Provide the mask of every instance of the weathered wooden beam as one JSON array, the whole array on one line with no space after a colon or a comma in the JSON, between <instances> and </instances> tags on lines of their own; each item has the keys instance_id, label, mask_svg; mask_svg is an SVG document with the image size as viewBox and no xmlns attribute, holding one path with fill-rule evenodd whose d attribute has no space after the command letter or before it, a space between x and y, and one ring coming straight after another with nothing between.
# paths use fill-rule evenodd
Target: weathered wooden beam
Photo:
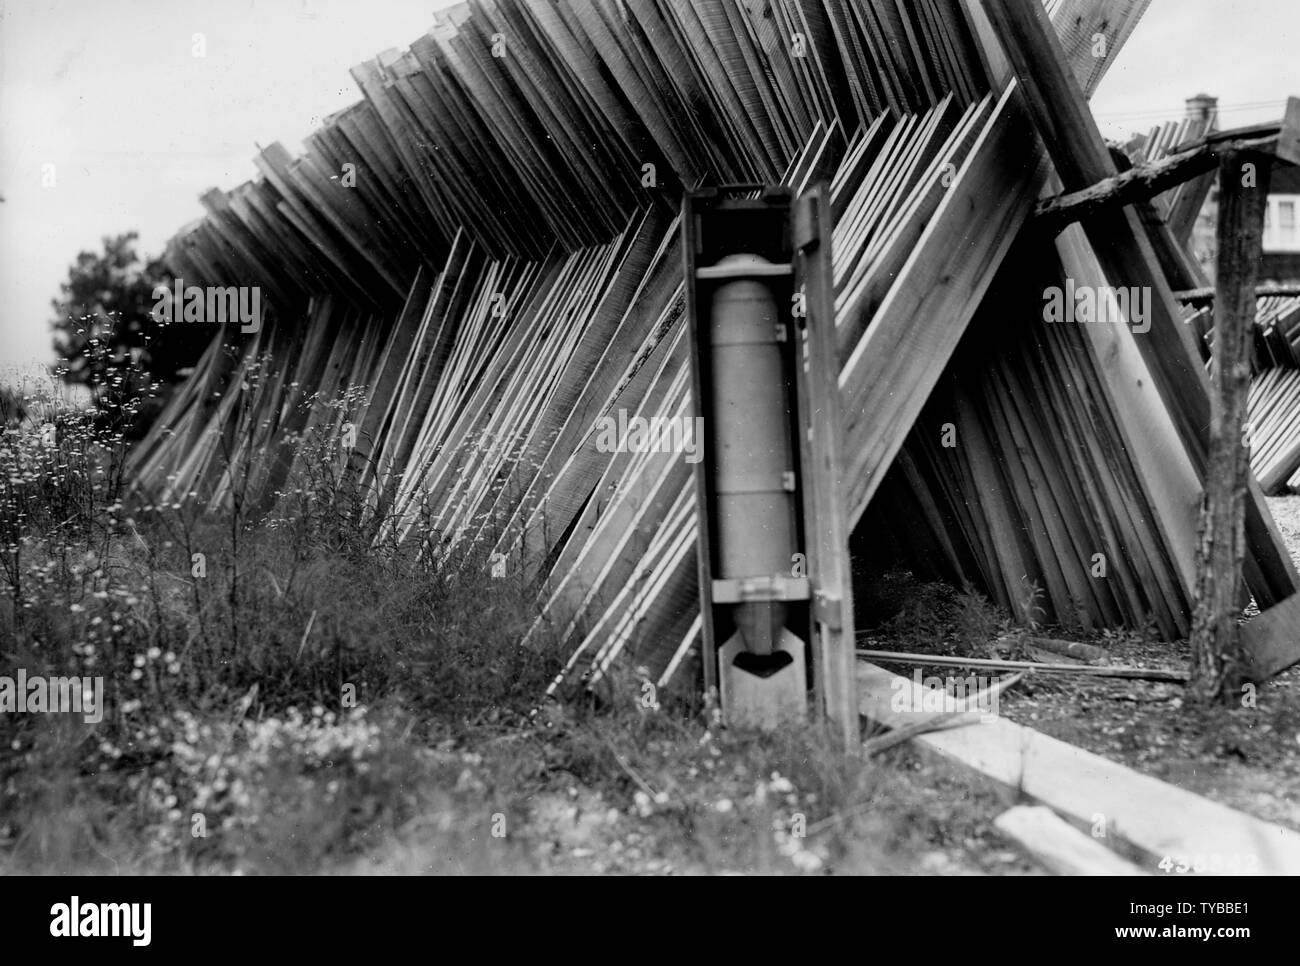
<instances>
[{"instance_id":1,"label":"weathered wooden beam","mask_svg":"<svg viewBox=\"0 0 1300 966\"><path fill-rule=\"evenodd\" d=\"M967 694L961 698L953 697L953 703L956 707L933 714L926 715L911 723L894 727L885 734L863 741L861 750L864 757L874 756L922 735L942 728L970 726L981 708L992 707L1002 692L1012 687L1025 677L1025 671L999 679L974 694Z\"/></svg>"},{"instance_id":2,"label":"weathered wooden beam","mask_svg":"<svg viewBox=\"0 0 1300 966\"><path fill-rule=\"evenodd\" d=\"M1157 210L1153 200L1144 200L1134 204L1134 210L1138 217L1169 284L1182 289L1192 289L1208 284L1208 278L1189 250L1187 245L1180 241L1170 224Z\"/></svg>"},{"instance_id":3,"label":"weathered wooden beam","mask_svg":"<svg viewBox=\"0 0 1300 966\"><path fill-rule=\"evenodd\" d=\"M1233 700L1250 671L1250 662L1242 652L1237 622L1239 611L1237 593L1245 550L1244 515L1250 467L1245 435L1251 370L1249 354L1256 306L1254 291L1260 263L1263 228L1271 166L1260 154L1229 150L1219 158L1218 251L1216 273L1215 329L1210 460L1201 512L1195 604L1191 637L1191 676L1189 695L1203 702Z\"/></svg>"},{"instance_id":4,"label":"weathered wooden beam","mask_svg":"<svg viewBox=\"0 0 1300 966\"><path fill-rule=\"evenodd\" d=\"M1039 202L1035 214L1037 222L1054 235L1070 223L1086 218L1108 207L1127 205L1152 198L1171 188L1215 169L1219 157L1226 152L1237 151L1271 152L1277 145L1277 134L1256 137L1221 140L1216 137L1202 139L1193 146L1155 162L1136 165L1128 170L1095 183L1081 190L1062 194Z\"/></svg>"}]
</instances>

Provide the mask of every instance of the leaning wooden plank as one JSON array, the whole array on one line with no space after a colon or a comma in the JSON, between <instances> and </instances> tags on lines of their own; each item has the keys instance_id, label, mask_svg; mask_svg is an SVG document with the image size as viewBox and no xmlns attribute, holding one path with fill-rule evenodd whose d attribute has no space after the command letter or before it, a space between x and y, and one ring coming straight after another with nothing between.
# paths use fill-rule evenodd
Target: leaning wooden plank
<instances>
[{"instance_id":1,"label":"leaning wooden plank","mask_svg":"<svg viewBox=\"0 0 1300 966\"><path fill-rule=\"evenodd\" d=\"M1252 659L1252 680L1263 681L1300 661L1300 593L1283 602L1275 605L1242 626L1240 630L1242 649Z\"/></svg>"},{"instance_id":2,"label":"leaning wooden plank","mask_svg":"<svg viewBox=\"0 0 1300 966\"><path fill-rule=\"evenodd\" d=\"M695 559L695 519L692 487L687 483L678 490L671 509L637 560L635 578L607 587L602 610L592 614L592 626L575 653L576 657L598 643L588 662L587 681L597 682L617 657L633 644L638 661L654 667L663 666L671 657L665 645L676 638L691 622L698 608ZM676 624L675 633L662 634L666 625Z\"/></svg>"},{"instance_id":3,"label":"leaning wooden plank","mask_svg":"<svg viewBox=\"0 0 1300 966\"><path fill-rule=\"evenodd\" d=\"M841 346L842 369L839 384L844 398L846 475L849 480L850 522L856 524L932 390L1020 226L1025 222L1040 180L1033 168L1040 158L1014 82L1004 93L895 284L856 346ZM963 256L954 257L952 239L967 239Z\"/></svg>"},{"instance_id":4,"label":"leaning wooden plank","mask_svg":"<svg viewBox=\"0 0 1300 966\"><path fill-rule=\"evenodd\" d=\"M543 422L530 428L530 439L519 459L524 468L508 516L503 505L492 512L495 518L508 520L499 542L512 546L522 524L526 522L553 475L591 424L588 407L603 400L602 385L611 386L623 369L611 361L618 358L616 344L630 312L644 313L644 306L634 304L636 296L644 292L656 252L665 238L663 220L646 214L629 226L624 245L607 278L603 280L599 302L585 313L581 341L566 363Z\"/></svg>"},{"instance_id":5,"label":"leaning wooden plank","mask_svg":"<svg viewBox=\"0 0 1300 966\"><path fill-rule=\"evenodd\" d=\"M1084 470L1082 476L1088 501L1098 522L1100 547L1106 549L1108 582L1130 602L1130 613L1138 615L1138 623L1145 623L1144 613L1152 613L1168 640L1184 636L1191 622L1187 590L1179 580L1176 564L1161 537L1141 477L1143 470L1128 449L1123 425L1106 396L1106 376L1085 374L1099 369L1103 363L1071 348L1086 339L1078 327L1052 326L1048 331L1057 366L1070 377L1068 387L1043 381L1039 398L1052 400L1055 410L1072 413L1062 434L1074 455L1074 463ZM1096 386L1083 393L1071 387Z\"/></svg>"},{"instance_id":6,"label":"leaning wooden plank","mask_svg":"<svg viewBox=\"0 0 1300 966\"><path fill-rule=\"evenodd\" d=\"M1043 806L1018 805L999 815L992 823L1001 833L1021 847L1043 866L1056 875L1083 876L1142 876L1151 874L1120 857L1099 842L1062 819L1050 809Z\"/></svg>"},{"instance_id":7,"label":"leaning wooden plank","mask_svg":"<svg viewBox=\"0 0 1300 966\"><path fill-rule=\"evenodd\" d=\"M538 476L520 503L521 524L508 530L496 549L521 567L530 581L545 571L544 561L567 532L612 459L596 450L597 423L602 416L617 419L619 409L634 414L644 403L648 394L657 398L684 363L681 286L680 273L672 269L680 263L679 232L674 222L590 377L544 460Z\"/></svg>"},{"instance_id":8,"label":"leaning wooden plank","mask_svg":"<svg viewBox=\"0 0 1300 966\"><path fill-rule=\"evenodd\" d=\"M1090 96L1115 61L1124 44L1147 10L1151 0L1062 0L1051 17L1064 57L1080 87Z\"/></svg>"},{"instance_id":9,"label":"leaning wooden plank","mask_svg":"<svg viewBox=\"0 0 1300 966\"><path fill-rule=\"evenodd\" d=\"M1138 479L1161 526L1161 532L1169 546L1185 588L1192 588L1195 574L1195 517L1202 490L1200 480L1179 438L1175 426L1160 399L1136 341L1142 338L1131 325L1084 325L1080 327L1101 364L1097 367L1125 442L1127 451L1139 467ZM1080 227L1072 226L1056 240L1066 274L1081 285L1104 285L1107 278Z\"/></svg>"},{"instance_id":10,"label":"leaning wooden plank","mask_svg":"<svg viewBox=\"0 0 1300 966\"><path fill-rule=\"evenodd\" d=\"M690 482L690 467L679 454L659 452L615 453L576 525L583 538L566 542L551 571L554 589L547 598L546 612L567 620L592 604L603 587L620 587L635 576L639 554L635 549L656 538L660 521L665 518L672 501ZM684 364L670 375L671 383L662 399L658 386L637 415L670 414L682 418L686 412L686 374Z\"/></svg>"},{"instance_id":11,"label":"leaning wooden plank","mask_svg":"<svg viewBox=\"0 0 1300 966\"><path fill-rule=\"evenodd\" d=\"M354 472L359 473L379 449L381 431L412 344L420 328L420 317L428 301L434 283L432 279L417 272L404 306L396 319L388 340L372 372L373 380L366 385L367 396L363 411L359 414L356 444L353 450Z\"/></svg>"},{"instance_id":12,"label":"leaning wooden plank","mask_svg":"<svg viewBox=\"0 0 1300 966\"><path fill-rule=\"evenodd\" d=\"M1164 858L1188 865L1218 859L1243 871L1277 875L1300 875L1300 833L1252 817L1000 717L967 726L928 733L913 740L915 746L975 770L1048 807L1076 824L1090 826L1103 816L1108 834L1128 843L1145 857L1144 868L1154 871ZM892 728L907 725L925 712L893 709L921 707L924 689L908 679L863 661L858 668L860 711L869 718Z\"/></svg>"},{"instance_id":13,"label":"leaning wooden plank","mask_svg":"<svg viewBox=\"0 0 1300 966\"><path fill-rule=\"evenodd\" d=\"M446 552L455 553L461 540L474 538L484 527L496 532L509 517L515 497L506 490L523 490L514 471L529 472L520 465L534 432L545 430L548 421L544 414L556 385L561 381L564 368L588 324L619 244L582 252L568 259L569 275L550 286L550 295L535 313L521 317L526 327L541 334L522 345L503 373L499 401L489 408L480 424L483 442L471 477L457 488L460 492L441 529L452 537Z\"/></svg>"}]
</instances>

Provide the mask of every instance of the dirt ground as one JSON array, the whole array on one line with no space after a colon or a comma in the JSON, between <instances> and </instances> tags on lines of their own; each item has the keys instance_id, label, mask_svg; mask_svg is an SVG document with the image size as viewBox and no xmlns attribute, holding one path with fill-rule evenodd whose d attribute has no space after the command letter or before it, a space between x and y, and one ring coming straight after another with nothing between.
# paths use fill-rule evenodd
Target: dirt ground
<instances>
[{"instance_id":1,"label":"dirt ground","mask_svg":"<svg viewBox=\"0 0 1300 966\"><path fill-rule=\"evenodd\" d=\"M1042 675L1022 682L1002 697L1000 712L1011 720L1122 763L1134 769L1255 816L1300 830L1300 667L1294 667L1260 688L1252 701L1244 699L1242 707L1201 711L1183 705L1181 686L1168 683ZM1146 641L1135 635L1110 634L1091 641L1108 649L1113 663L1154 668L1185 669L1189 655L1186 642L1172 644ZM1294 557L1300 567L1300 496L1273 498L1268 503Z\"/></svg>"},{"instance_id":2,"label":"dirt ground","mask_svg":"<svg viewBox=\"0 0 1300 966\"><path fill-rule=\"evenodd\" d=\"M1180 684L1043 675L1023 681L1002 698L1000 712L1013 720L1249 814L1300 830L1300 670L1297 666L1260 688L1252 707L1201 711L1184 705ZM851 874L1038 875L1044 871L1003 839L991 826L995 816L1017 802L1016 792L903 746L876 763L888 793L874 798L868 809L844 817L846 838L862 843L816 871ZM682 827L609 807L606 798L581 786L541 796L530 804L530 820L523 834L534 864L552 873L784 872L763 860L763 850L723 848L702 863L698 849L683 848ZM972 642L989 638L978 609L959 604L953 621L917 630L915 614L902 621L904 639L884 634L869 647L972 653ZM1091 640L1107 649L1114 663L1154 668L1186 669L1187 643L1152 642L1136 634L1107 633ZM1270 499L1271 509L1300 567L1300 497ZM693 796L720 794L716 786L684 781ZM403 867L423 862L419 846L403 851ZM737 776L746 769L743 759L736 764Z\"/></svg>"}]
</instances>

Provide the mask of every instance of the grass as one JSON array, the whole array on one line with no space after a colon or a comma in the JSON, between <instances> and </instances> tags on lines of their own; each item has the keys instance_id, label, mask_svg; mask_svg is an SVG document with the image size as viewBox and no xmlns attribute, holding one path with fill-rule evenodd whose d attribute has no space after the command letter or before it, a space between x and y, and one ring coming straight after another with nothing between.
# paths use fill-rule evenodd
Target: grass
<instances>
[{"instance_id":1,"label":"grass","mask_svg":"<svg viewBox=\"0 0 1300 966\"><path fill-rule=\"evenodd\" d=\"M964 870L1010 861L984 838L988 818L1007 804L1005 795L927 770L922 782L906 752L867 762L846 756L814 725L773 736L719 729L716 711L672 692L646 708L642 673L616 665L596 696L571 704L538 703L565 657L544 639L526 648L518 643L539 615L534 595L482 567L440 568L412 549L426 544L420 534L402 544L373 538L385 529L364 515L370 502L333 471L329 439L303 439L301 467L269 518L210 511L198 492L157 500L130 491L123 473L126 442L103 413L62 412L11 422L0 443L0 674L103 677L108 711L98 725L73 714L0 714L0 873L627 872L720 872L796 873ZM934 821L936 780L957 790ZM971 639L988 615L965 600Z\"/></svg>"}]
</instances>

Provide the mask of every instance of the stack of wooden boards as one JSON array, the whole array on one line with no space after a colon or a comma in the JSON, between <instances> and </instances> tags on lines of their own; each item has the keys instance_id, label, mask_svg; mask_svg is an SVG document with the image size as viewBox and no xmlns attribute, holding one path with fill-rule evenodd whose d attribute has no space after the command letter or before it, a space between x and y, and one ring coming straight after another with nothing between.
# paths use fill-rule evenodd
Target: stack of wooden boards
<instances>
[{"instance_id":1,"label":"stack of wooden boards","mask_svg":"<svg viewBox=\"0 0 1300 966\"><path fill-rule=\"evenodd\" d=\"M1059 265L1035 268L1035 257L1027 251L1013 254L1004 276L998 278L957 351L964 364L951 367L932 395L856 535L856 544L869 560L869 541L878 540L922 575L971 584L1020 617L1077 626L1142 626L1150 621L1166 639L1186 635L1191 604L1173 550L1166 539L1153 498L1143 487L1144 469L1126 444L1125 428L1109 402L1105 376L1081 326L1043 325L1034 289L1062 283Z\"/></svg>"},{"instance_id":2,"label":"stack of wooden boards","mask_svg":"<svg viewBox=\"0 0 1300 966\"><path fill-rule=\"evenodd\" d=\"M1296 489L1300 481L1300 298L1285 296L1263 296L1258 299L1252 346L1253 380L1250 401L1252 465L1263 492L1274 494ZM1215 117L1213 111L1206 117L1186 118L1154 128L1148 134L1135 136L1124 147L1133 164L1159 160L1214 131ZM1178 241L1185 244L1218 174L1211 172L1164 192L1151 201ZM1187 323L1194 333L1202 356L1208 368L1213 350L1213 306L1187 309Z\"/></svg>"},{"instance_id":3,"label":"stack of wooden boards","mask_svg":"<svg viewBox=\"0 0 1300 966\"><path fill-rule=\"evenodd\" d=\"M191 283L267 285L274 308L257 334L222 333L132 461L137 480L149 491L222 501L238 486L267 509L302 471L328 461L365 489L377 534L413 541L447 567L488 566L535 588L540 616L529 640L556 639L571 656L561 682L595 677L621 656L667 681L699 636L690 453L652 445L611 447L607 426L686 415L689 406L678 204L683 187L741 180L830 183L846 467L842 481L859 557L925 566L1044 620L1087 625L1153 624L1171 638L1186 630L1199 479L1195 454L1174 430L1180 400L1159 393L1128 328L1043 324L1042 292L1068 276L1093 285L1106 281L1085 238L1067 232L1054 253L1030 225L1035 199L1049 188L1049 165L978 0L711 0L478 0L447 13L426 38L353 71L366 100L331 119L299 160L274 147L259 157L263 180L206 198L209 216L170 245L171 265ZM1055 0L1047 5L1079 82L1091 92L1146 7L1146 0ZM1253 547L1251 587L1263 607L1295 590L1296 574L1268 548ZM1106 58L1092 56L1097 31L1109 38Z\"/></svg>"},{"instance_id":4,"label":"stack of wooden boards","mask_svg":"<svg viewBox=\"0 0 1300 966\"><path fill-rule=\"evenodd\" d=\"M1203 116L1187 117L1152 128L1147 134L1134 136L1123 148L1133 164L1149 163L1163 159L1216 130L1217 111L1212 110ZM1180 243L1186 244L1217 176L1212 172L1179 184L1152 199L1152 204Z\"/></svg>"},{"instance_id":5,"label":"stack of wooden boards","mask_svg":"<svg viewBox=\"0 0 1300 966\"><path fill-rule=\"evenodd\" d=\"M1278 368L1268 369L1257 375L1251 385L1249 404L1252 467L1264 493L1276 493L1288 490L1300 491L1300 368Z\"/></svg>"},{"instance_id":6,"label":"stack of wooden boards","mask_svg":"<svg viewBox=\"0 0 1300 966\"><path fill-rule=\"evenodd\" d=\"M1252 347L1252 370L1256 373L1272 368L1300 369L1300 297L1269 295L1257 298ZM1212 305L1187 309L1186 321L1198 338L1201 355L1208 366L1212 355L1214 341Z\"/></svg>"},{"instance_id":7,"label":"stack of wooden boards","mask_svg":"<svg viewBox=\"0 0 1300 966\"><path fill-rule=\"evenodd\" d=\"M1252 466L1263 492L1271 494L1300 490L1300 297L1270 295L1258 297L1252 344L1252 380L1249 416ZM1210 366L1213 347L1213 307L1187 308L1187 324L1194 330L1206 367Z\"/></svg>"}]
</instances>

